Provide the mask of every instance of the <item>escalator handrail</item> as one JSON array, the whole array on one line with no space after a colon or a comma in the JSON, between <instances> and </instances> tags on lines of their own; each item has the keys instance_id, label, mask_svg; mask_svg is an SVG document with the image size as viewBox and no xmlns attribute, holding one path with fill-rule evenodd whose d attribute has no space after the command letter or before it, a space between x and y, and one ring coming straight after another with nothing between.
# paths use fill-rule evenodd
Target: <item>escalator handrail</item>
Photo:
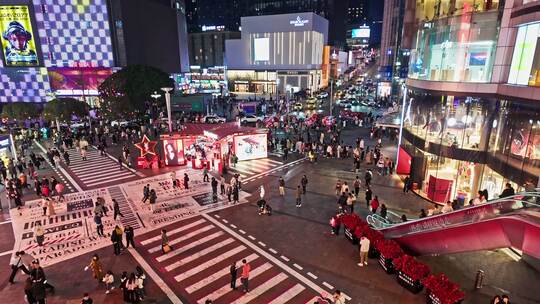
<instances>
[{"instance_id":1,"label":"escalator handrail","mask_svg":"<svg viewBox=\"0 0 540 304\"><path fill-rule=\"evenodd\" d=\"M494 199L484 204L467 207L447 213L439 214L423 218L411 220L406 222L393 224L385 223L381 224L376 222L380 219L377 217L369 216L368 224L370 220L374 228L383 232L406 226L418 224L422 222L433 222L434 226L429 228L422 229L421 232L430 231L436 229L446 228L450 226L469 223L476 218L474 215L469 220L458 223L448 223L443 219L456 214L466 212L474 214L474 210L485 209L499 203L506 202L514 204L515 203L521 203L533 207L540 207L540 204L535 203L520 199L526 197L536 197L540 198L540 192L520 192L508 197ZM403 234L416 233L421 231L411 231Z\"/></svg>"}]
</instances>

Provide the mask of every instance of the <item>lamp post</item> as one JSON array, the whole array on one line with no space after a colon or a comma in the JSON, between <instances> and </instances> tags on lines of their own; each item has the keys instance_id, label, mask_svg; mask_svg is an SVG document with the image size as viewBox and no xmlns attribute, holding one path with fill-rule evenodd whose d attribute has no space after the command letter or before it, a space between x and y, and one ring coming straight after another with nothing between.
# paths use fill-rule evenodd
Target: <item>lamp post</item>
<instances>
[{"instance_id":1,"label":"lamp post","mask_svg":"<svg viewBox=\"0 0 540 304\"><path fill-rule=\"evenodd\" d=\"M154 114L154 110L157 105L157 99L161 97L161 94L157 93L159 92L154 91L154 93L150 95L154 100L155 101L155 105L154 102L151 107L151 112L148 114ZM153 115L151 115L150 119L150 123L152 123L153 119Z\"/></svg>"},{"instance_id":2,"label":"lamp post","mask_svg":"<svg viewBox=\"0 0 540 304\"><path fill-rule=\"evenodd\" d=\"M165 87L160 89L165 92L165 96L166 102L167 111L168 119L169 133L172 133L172 127L171 112L171 108L170 91L172 91L174 89L169 87Z\"/></svg>"}]
</instances>

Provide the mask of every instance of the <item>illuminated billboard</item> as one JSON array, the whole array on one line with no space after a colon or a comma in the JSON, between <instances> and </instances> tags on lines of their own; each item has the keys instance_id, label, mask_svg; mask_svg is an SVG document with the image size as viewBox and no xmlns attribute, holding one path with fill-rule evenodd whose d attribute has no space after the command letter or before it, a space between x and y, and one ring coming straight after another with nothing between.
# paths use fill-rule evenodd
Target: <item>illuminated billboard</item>
<instances>
[{"instance_id":1,"label":"illuminated billboard","mask_svg":"<svg viewBox=\"0 0 540 304\"><path fill-rule=\"evenodd\" d=\"M94 96L99 96L98 88L100 84L104 82L106 78L110 76L113 72L110 68L49 68L48 71L51 88L56 95L65 96L79 96L83 95Z\"/></svg>"},{"instance_id":2,"label":"illuminated billboard","mask_svg":"<svg viewBox=\"0 0 540 304\"><path fill-rule=\"evenodd\" d=\"M234 140L235 150L234 148L235 153L239 160L248 160L262 158L267 158L267 134L254 134L252 135L235 136Z\"/></svg>"},{"instance_id":3,"label":"illuminated billboard","mask_svg":"<svg viewBox=\"0 0 540 304\"><path fill-rule=\"evenodd\" d=\"M163 147L165 164L168 166L181 165L185 165L186 161L184 156L184 152L183 143L182 139L163 139Z\"/></svg>"},{"instance_id":4,"label":"illuminated billboard","mask_svg":"<svg viewBox=\"0 0 540 304\"><path fill-rule=\"evenodd\" d=\"M0 6L0 40L2 48L5 67L39 66L39 64L35 40L36 38L33 31L30 12L28 6Z\"/></svg>"},{"instance_id":5,"label":"illuminated billboard","mask_svg":"<svg viewBox=\"0 0 540 304\"><path fill-rule=\"evenodd\" d=\"M352 32L352 38L369 38L370 36L370 28L366 26L367 27L361 27L357 29L353 29Z\"/></svg>"},{"instance_id":6,"label":"illuminated billboard","mask_svg":"<svg viewBox=\"0 0 540 304\"><path fill-rule=\"evenodd\" d=\"M268 38L255 38L254 41L254 61L269 61L270 59L270 39Z\"/></svg>"},{"instance_id":7,"label":"illuminated billboard","mask_svg":"<svg viewBox=\"0 0 540 304\"><path fill-rule=\"evenodd\" d=\"M107 4L107 0L78 1L56 0L33 0L35 16L39 30L39 36L44 65L48 67L114 67L114 58Z\"/></svg>"}]
</instances>

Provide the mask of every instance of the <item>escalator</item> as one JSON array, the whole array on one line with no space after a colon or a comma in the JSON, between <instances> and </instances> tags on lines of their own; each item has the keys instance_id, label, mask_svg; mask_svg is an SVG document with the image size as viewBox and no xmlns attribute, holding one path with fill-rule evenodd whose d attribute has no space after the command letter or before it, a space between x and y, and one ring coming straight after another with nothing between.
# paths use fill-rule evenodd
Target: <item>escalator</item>
<instances>
[{"instance_id":1,"label":"escalator","mask_svg":"<svg viewBox=\"0 0 540 304\"><path fill-rule=\"evenodd\" d=\"M523 192L509 197L492 200L484 204L465 208L451 212L408 221L401 223L395 219L383 218L376 214L368 216L367 220L370 225L384 234L386 238L394 239L410 252L418 255L443 254L512 247L520 250L525 254L540 259L540 191L538 192Z\"/></svg>"}]
</instances>

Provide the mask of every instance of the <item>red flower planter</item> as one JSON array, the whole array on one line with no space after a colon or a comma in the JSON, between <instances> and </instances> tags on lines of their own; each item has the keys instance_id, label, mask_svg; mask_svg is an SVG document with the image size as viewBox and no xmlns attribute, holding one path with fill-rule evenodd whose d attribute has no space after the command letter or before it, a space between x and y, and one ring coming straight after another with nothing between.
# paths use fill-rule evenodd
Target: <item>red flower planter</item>
<instances>
[{"instance_id":1,"label":"red flower planter","mask_svg":"<svg viewBox=\"0 0 540 304\"><path fill-rule=\"evenodd\" d=\"M460 290L459 285L452 282L443 274L436 275L430 275L423 280L422 281L427 290L426 295L426 302L430 304L451 304L460 303L463 301L465 294Z\"/></svg>"}]
</instances>

